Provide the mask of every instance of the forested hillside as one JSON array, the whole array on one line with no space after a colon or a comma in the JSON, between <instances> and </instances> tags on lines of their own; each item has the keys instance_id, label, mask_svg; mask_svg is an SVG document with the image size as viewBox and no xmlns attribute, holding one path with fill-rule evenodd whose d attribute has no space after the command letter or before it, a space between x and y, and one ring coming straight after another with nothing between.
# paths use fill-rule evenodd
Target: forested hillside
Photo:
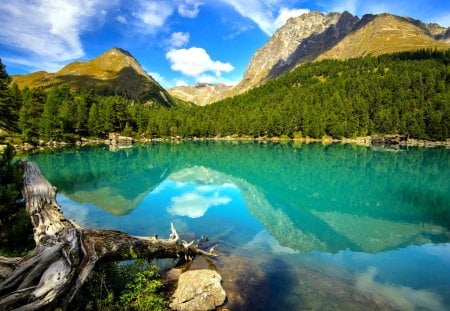
<instances>
[{"instance_id":1,"label":"forested hillside","mask_svg":"<svg viewBox=\"0 0 450 311\"><path fill-rule=\"evenodd\" d=\"M208 137L236 135L262 136L269 137L285 135L291 137L307 136L317 138L327 135L337 138L382 134L400 134L415 138L434 140L444 140L450 137L450 50L445 52L425 50L373 57L365 57L342 61L328 60L304 64L286 75L240 95L203 107L185 105L172 108L156 108L118 96L101 96L92 92L73 93L66 84L53 89L48 92L38 89L20 91L14 84L1 93L2 114L0 124L13 130L18 128L24 140L31 141L39 139L74 139L85 136L105 137L108 132L115 131L143 137L165 137L170 136L193 137Z\"/></svg>"},{"instance_id":2,"label":"forested hillside","mask_svg":"<svg viewBox=\"0 0 450 311\"><path fill-rule=\"evenodd\" d=\"M148 130L157 135L167 135L175 132L182 136L224 136L236 134L256 136L308 136L317 138L326 135L338 138L370 135L375 134L402 134L415 138L441 140L448 138L450 133L450 51L442 52L428 50L375 57L364 57L344 61L330 60L305 64L285 76L267 83L244 94L224 100L203 108L193 107L187 110L165 110L161 113L166 114L163 119L160 112L152 111L149 119Z\"/></svg>"}]
</instances>

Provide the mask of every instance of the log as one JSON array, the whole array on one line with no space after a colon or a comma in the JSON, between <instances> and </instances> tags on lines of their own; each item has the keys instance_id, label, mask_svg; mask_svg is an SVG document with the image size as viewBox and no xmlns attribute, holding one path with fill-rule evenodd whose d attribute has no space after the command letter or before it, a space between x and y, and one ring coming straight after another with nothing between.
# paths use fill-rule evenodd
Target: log
<instances>
[{"instance_id":1,"label":"log","mask_svg":"<svg viewBox=\"0 0 450 311\"><path fill-rule=\"evenodd\" d=\"M57 307L66 308L74 298L91 273L97 263L141 258L145 259L164 258L178 258L191 260L197 255L217 256L212 251L208 252L200 248L198 244L181 241L173 225L168 239L159 239L155 237L137 237L119 231L82 228L74 222L65 218L56 199L56 188L51 185L41 173L37 165L31 162L19 160L24 170L24 182L22 194L26 202L26 208L34 228L35 249L28 255L22 258L10 258L0 257L0 265L10 270L9 275L0 282L0 310L30 310L51 309Z\"/></svg>"}]
</instances>

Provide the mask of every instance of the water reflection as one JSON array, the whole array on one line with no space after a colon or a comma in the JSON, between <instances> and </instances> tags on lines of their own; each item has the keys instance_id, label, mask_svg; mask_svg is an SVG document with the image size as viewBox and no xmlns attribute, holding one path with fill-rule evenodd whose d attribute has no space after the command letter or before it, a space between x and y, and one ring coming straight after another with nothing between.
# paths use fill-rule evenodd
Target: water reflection
<instances>
[{"instance_id":1,"label":"water reflection","mask_svg":"<svg viewBox=\"0 0 450 311\"><path fill-rule=\"evenodd\" d=\"M230 307L234 310L301 309L326 310L411 310L418 309L443 310L450 305L450 167L450 151L443 149L415 149L392 153L354 146L330 145L233 144L206 142L202 143L156 144L111 151L106 148L84 148L51 154L31 155L30 159L37 162L45 175L60 191L58 199L66 216L86 227L119 229L137 235L157 235L167 237L171 221L186 240L196 238L193 233L206 234L217 244L224 255L213 263L224 277ZM201 265L201 259L193 264Z\"/></svg>"},{"instance_id":2,"label":"water reflection","mask_svg":"<svg viewBox=\"0 0 450 311\"><path fill-rule=\"evenodd\" d=\"M235 219L244 218L260 224L281 246L305 253L313 251L336 252L347 249L370 253L375 253L408 246L450 241L449 227L450 221L450 168L449 151L442 149L417 149L396 153L385 153L363 147L334 145L324 146L315 144L293 147L289 145L227 144L204 143L200 144L158 144L108 152L105 148L89 148L48 155L31 156L41 167L45 174L68 199L89 206L95 205L114 215L140 214L134 212L137 208L151 210L153 218L164 219L166 224L173 218L187 224L207 213L230 219L229 228ZM120 223L141 221L132 215L126 219ZM256 227L237 221L242 228ZM212 221L208 215L206 222Z\"/></svg>"},{"instance_id":3,"label":"water reflection","mask_svg":"<svg viewBox=\"0 0 450 311\"><path fill-rule=\"evenodd\" d=\"M419 310L424 309L440 311L447 310L444 305L440 296L429 291L423 290L417 290L410 287L402 286L394 286L396 285L382 283L375 280L377 273L377 269L374 267L369 267L367 271L359 275L356 280L356 288L363 293L371 296L376 300L387 300L395 309L404 310Z\"/></svg>"}]
</instances>

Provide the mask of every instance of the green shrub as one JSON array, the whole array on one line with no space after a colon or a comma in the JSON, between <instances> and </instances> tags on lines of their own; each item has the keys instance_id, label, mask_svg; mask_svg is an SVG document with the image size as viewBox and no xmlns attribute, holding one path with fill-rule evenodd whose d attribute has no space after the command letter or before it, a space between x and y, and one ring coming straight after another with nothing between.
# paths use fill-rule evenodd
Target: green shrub
<instances>
[{"instance_id":1,"label":"green shrub","mask_svg":"<svg viewBox=\"0 0 450 311\"><path fill-rule=\"evenodd\" d=\"M62 140L65 142L70 143L74 143L81 139L80 138L79 135L68 133L66 133L62 135Z\"/></svg>"},{"instance_id":2,"label":"green shrub","mask_svg":"<svg viewBox=\"0 0 450 311\"><path fill-rule=\"evenodd\" d=\"M102 264L97 267L79 294L75 305L71 306L72 310L124 310L129 311L152 310L167 310L167 305L163 293L163 284L159 279L158 266L143 260L138 260L131 262L123 262Z\"/></svg>"},{"instance_id":3,"label":"green shrub","mask_svg":"<svg viewBox=\"0 0 450 311\"><path fill-rule=\"evenodd\" d=\"M151 310L158 311L167 309L167 305L163 296L160 294L164 284L159 280L158 267L154 264L150 264L148 268L136 274L132 282L126 285L126 290L120 295L120 300L125 308L125 310L133 310L138 311Z\"/></svg>"},{"instance_id":4,"label":"green shrub","mask_svg":"<svg viewBox=\"0 0 450 311\"><path fill-rule=\"evenodd\" d=\"M32 237L32 227L30 219L24 207L17 203L21 196L20 191L22 184L23 173L18 164L12 162L15 153L13 148L8 144L0 156L0 254L7 256L19 256L23 255L33 248L34 244ZM17 237L21 237L19 240Z\"/></svg>"}]
</instances>

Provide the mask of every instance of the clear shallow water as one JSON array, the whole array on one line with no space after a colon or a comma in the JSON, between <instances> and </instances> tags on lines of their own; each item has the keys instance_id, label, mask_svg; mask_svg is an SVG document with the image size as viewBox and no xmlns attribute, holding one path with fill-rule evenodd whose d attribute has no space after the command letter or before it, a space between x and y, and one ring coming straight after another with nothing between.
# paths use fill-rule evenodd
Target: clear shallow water
<instances>
[{"instance_id":1,"label":"clear shallow water","mask_svg":"<svg viewBox=\"0 0 450 311\"><path fill-rule=\"evenodd\" d=\"M229 295L228 306L233 309L266 310L450 310L450 150L417 148L402 151L376 150L360 146L310 144L306 145L209 142L187 143L158 143L111 151L106 147L90 147L29 156L30 160L37 162L44 174L59 190L58 199L66 216L87 227L119 229L136 235L151 235L168 236L171 221L186 238L205 235L218 244L223 256L211 262L199 257L193 265L215 266L224 277L223 284Z\"/></svg>"}]
</instances>

